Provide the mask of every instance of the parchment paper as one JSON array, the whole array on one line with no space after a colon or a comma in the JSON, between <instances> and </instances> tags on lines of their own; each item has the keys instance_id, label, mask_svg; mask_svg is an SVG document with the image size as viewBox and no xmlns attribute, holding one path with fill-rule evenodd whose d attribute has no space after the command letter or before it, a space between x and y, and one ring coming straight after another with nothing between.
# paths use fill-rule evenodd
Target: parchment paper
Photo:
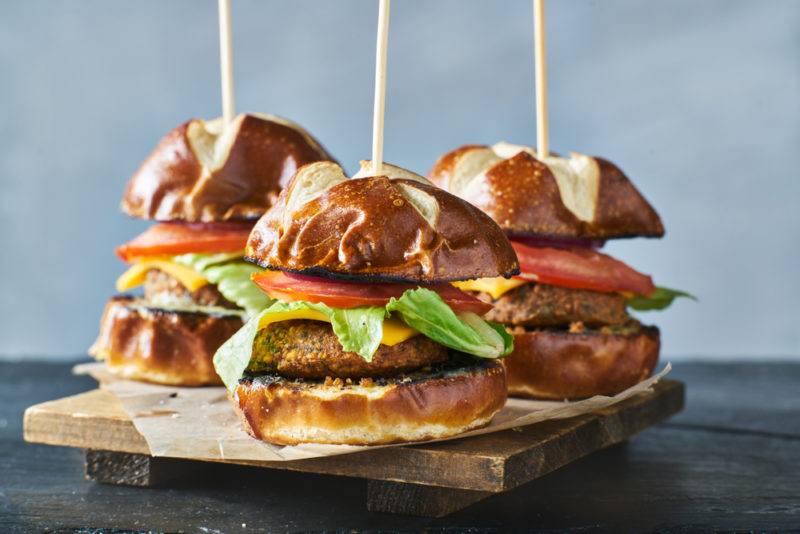
<instances>
[{"instance_id":1,"label":"parchment paper","mask_svg":"<svg viewBox=\"0 0 800 534\"><path fill-rule=\"evenodd\" d=\"M293 446L280 446L268 444L252 438L244 431L223 387L187 388L156 385L117 378L107 372L103 363L78 364L74 369L75 374L88 374L100 382L101 387L118 397L124 409L147 442L152 456L209 460L287 461L352 453L375 448L368 446L305 444ZM442 441L489 433L555 419L565 419L608 407L638 394L648 394L654 384L671 370L669 362L661 372L613 397L597 396L576 402L540 401L509 398L508 402L487 427L471 431L438 441ZM381 446L399 446L407 444Z\"/></svg>"}]
</instances>

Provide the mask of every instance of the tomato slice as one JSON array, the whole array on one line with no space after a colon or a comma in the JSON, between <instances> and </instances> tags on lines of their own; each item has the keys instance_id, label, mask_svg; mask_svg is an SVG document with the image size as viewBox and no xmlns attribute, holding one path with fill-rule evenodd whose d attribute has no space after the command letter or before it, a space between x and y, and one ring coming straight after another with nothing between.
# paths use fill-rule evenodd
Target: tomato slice
<instances>
[{"instance_id":1,"label":"tomato slice","mask_svg":"<svg viewBox=\"0 0 800 534\"><path fill-rule=\"evenodd\" d=\"M422 287L435 291L455 312L471 312L482 315L492 309L492 305L484 302L448 283L434 284L382 283L361 282L338 280L300 275L278 271L267 270L253 275L252 279L259 288L273 298L292 301L300 300L316 303L322 303L339 308L349 308L361 306L385 306L392 297L399 298L406 290Z\"/></svg>"},{"instance_id":2,"label":"tomato slice","mask_svg":"<svg viewBox=\"0 0 800 534\"><path fill-rule=\"evenodd\" d=\"M604 292L630 292L643 295L650 295L655 289L651 277L633 269L622 262L602 253L588 249L565 249L546 247L533 247L511 241L520 263L521 278L555 286L577 289L586 289Z\"/></svg>"},{"instance_id":3,"label":"tomato slice","mask_svg":"<svg viewBox=\"0 0 800 534\"><path fill-rule=\"evenodd\" d=\"M154 225L128 243L117 247L116 253L124 262L130 262L136 258L161 255L174 255L188 253L219 253L243 251L254 222L222 222L197 224L183 223L160 223Z\"/></svg>"},{"instance_id":4,"label":"tomato slice","mask_svg":"<svg viewBox=\"0 0 800 534\"><path fill-rule=\"evenodd\" d=\"M577 249L575 248L598 250L602 248L605 244L605 240L600 239L578 238L560 237L520 236L516 236L509 237L513 241L518 242L531 247L545 247L567 249Z\"/></svg>"}]
</instances>

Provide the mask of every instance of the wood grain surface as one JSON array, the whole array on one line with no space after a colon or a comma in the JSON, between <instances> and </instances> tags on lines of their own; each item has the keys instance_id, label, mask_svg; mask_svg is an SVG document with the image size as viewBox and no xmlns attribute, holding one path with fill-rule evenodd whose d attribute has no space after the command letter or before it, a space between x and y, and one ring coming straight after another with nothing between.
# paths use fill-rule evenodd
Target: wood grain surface
<instances>
[{"instance_id":1,"label":"wood grain surface","mask_svg":"<svg viewBox=\"0 0 800 534\"><path fill-rule=\"evenodd\" d=\"M22 443L22 415L26 406L91 389L95 384L90 378L70 376L71 362L63 364L27 363L0 363L0 532L87 532L95 529L172 532L330 531L417 531L442 532L519 531L628 532L793 531L800 527L800 482L796 474L800 441L800 365L780 363L680 363L670 377L687 382L687 402L685 410L665 423L646 430L625 443L602 450L507 492L486 498L463 510L439 519L375 513L363 508L368 493L381 494L376 482L369 488L364 479L264 469L254 467L211 464L164 487L142 488L97 484L83 479L84 453L76 449Z\"/></svg>"},{"instance_id":2,"label":"wood grain surface","mask_svg":"<svg viewBox=\"0 0 800 534\"><path fill-rule=\"evenodd\" d=\"M360 453L290 462L257 462L232 460L224 462L309 472L491 492L508 490L543 475L592 452L620 442L678 412L683 406L683 384L670 380L664 380L656 385L653 392L640 395L593 414L559 421L553 421L459 440L397 448L382 448ZM24 412L24 438L30 442L145 455L149 449L113 394L103 390L93 391L32 406ZM124 455L117 461L109 454L106 465L128 466ZM113 472L102 473L103 479L113 479Z\"/></svg>"}]
</instances>

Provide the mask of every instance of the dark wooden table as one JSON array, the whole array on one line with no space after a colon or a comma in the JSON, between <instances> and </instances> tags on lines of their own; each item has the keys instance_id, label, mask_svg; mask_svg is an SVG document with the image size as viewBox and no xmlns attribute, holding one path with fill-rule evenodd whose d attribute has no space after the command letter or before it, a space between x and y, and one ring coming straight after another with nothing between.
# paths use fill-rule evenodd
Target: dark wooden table
<instances>
[{"instance_id":1,"label":"dark wooden table","mask_svg":"<svg viewBox=\"0 0 800 534\"><path fill-rule=\"evenodd\" d=\"M94 484L83 479L83 454L78 450L26 444L21 439L22 412L28 405L94 388L92 379L70 375L71 364L29 363L0 363L0 532L147 531L229 532L334 530L477 531L535 530L701 532L719 529L800 531L800 364L774 363L717 364L699 363L677 364L671 377L687 382L687 409L667 423L643 432L626 444L594 454L535 481L439 520L370 513L363 508L366 486L363 480L224 465L203 469L203 478L180 480L168 488L146 489Z\"/></svg>"}]
</instances>

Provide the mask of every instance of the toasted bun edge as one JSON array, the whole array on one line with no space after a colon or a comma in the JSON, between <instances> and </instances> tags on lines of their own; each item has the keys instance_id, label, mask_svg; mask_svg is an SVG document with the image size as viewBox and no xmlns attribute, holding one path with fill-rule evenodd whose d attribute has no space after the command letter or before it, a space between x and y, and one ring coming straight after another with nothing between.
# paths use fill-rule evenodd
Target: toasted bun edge
<instances>
[{"instance_id":1,"label":"toasted bun edge","mask_svg":"<svg viewBox=\"0 0 800 534\"><path fill-rule=\"evenodd\" d=\"M116 296L107 301L101 320L99 336L88 352L97 359L105 361L109 371L119 377L161 384L181 386L206 386L223 384L214 369L212 359L216 349L244 325L237 315L209 315L204 313L163 310L148 308L132 297Z\"/></svg>"},{"instance_id":2,"label":"toasted bun edge","mask_svg":"<svg viewBox=\"0 0 800 534\"><path fill-rule=\"evenodd\" d=\"M290 445L306 442L338 444L365 445L421 441L452 436L487 424L505 404L506 394L505 369L497 361L483 365L464 368L445 375L410 381L392 381L385 385L335 387L317 383L298 385L286 379L264 383L242 380L232 395L232 400L247 432L258 439L277 444Z\"/></svg>"},{"instance_id":3,"label":"toasted bun edge","mask_svg":"<svg viewBox=\"0 0 800 534\"><path fill-rule=\"evenodd\" d=\"M561 400L584 398L596 395L614 395L638 383L651 375L659 358L660 344L660 334L658 328L644 325L640 331L630 335L591 333L578 334L561 331L528 331L514 335L514 350L504 361L507 372L509 396Z\"/></svg>"}]
</instances>

